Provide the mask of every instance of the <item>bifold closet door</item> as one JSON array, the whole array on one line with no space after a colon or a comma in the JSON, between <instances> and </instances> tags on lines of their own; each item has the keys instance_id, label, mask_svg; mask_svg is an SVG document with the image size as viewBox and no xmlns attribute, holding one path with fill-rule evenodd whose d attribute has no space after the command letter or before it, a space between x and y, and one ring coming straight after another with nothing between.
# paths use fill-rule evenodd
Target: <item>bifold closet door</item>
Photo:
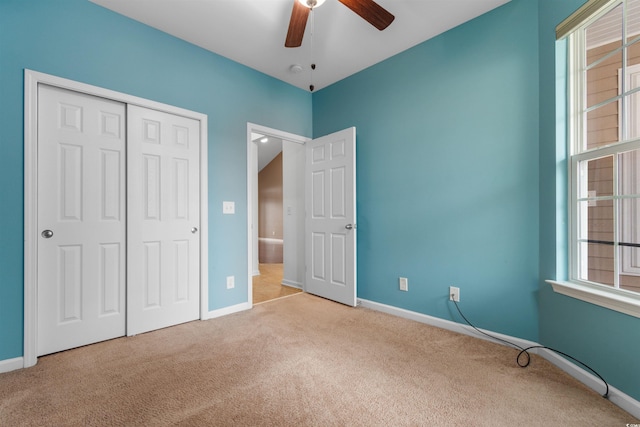
<instances>
[{"instance_id":1,"label":"bifold closet door","mask_svg":"<svg viewBox=\"0 0 640 427\"><path fill-rule=\"evenodd\" d=\"M38 316L37 355L43 355L125 335L125 259L126 255L125 160L125 104L41 84L38 88L38 234L38 267L37 274Z\"/></svg>"},{"instance_id":2,"label":"bifold closet door","mask_svg":"<svg viewBox=\"0 0 640 427\"><path fill-rule=\"evenodd\" d=\"M128 178L127 208L130 225L127 238L128 262L127 276L128 290L127 308L128 320L127 334L132 335L189 321L199 318L200 209L199 192L199 152L200 130L198 121L141 107L129 105L127 110L128 136L127 164Z\"/></svg>"}]
</instances>

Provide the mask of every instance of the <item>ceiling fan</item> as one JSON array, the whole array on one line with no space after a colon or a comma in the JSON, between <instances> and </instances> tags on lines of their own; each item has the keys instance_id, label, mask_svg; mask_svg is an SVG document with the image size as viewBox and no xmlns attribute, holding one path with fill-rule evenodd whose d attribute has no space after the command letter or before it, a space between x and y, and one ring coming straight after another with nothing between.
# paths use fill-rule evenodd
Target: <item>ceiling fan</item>
<instances>
[{"instance_id":1,"label":"ceiling fan","mask_svg":"<svg viewBox=\"0 0 640 427\"><path fill-rule=\"evenodd\" d=\"M285 47L297 47L301 46L309 14L313 8L318 6L324 2L324 0L293 0L293 7L286 39L285 43ZM372 0L338 0L372 25L381 31L391 24L395 17L385 9Z\"/></svg>"}]
</instances>

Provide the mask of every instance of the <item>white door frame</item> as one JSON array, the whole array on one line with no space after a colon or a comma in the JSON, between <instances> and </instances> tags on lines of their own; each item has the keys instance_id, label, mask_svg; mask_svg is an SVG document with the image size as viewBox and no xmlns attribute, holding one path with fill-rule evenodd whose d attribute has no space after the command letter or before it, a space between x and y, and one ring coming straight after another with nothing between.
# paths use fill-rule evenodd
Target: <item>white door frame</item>
<instances>
[{"instance_id":1,"label":"white door frame","mask_svg":"<svg viewBox=\"0 0 640 427\"><path fill-rule=\"evenodd\" d=\"M38 240L37 217L37 148L38 84L45 84L86 94L109 99L127 104L132 104L194 119L200 121L200 230L200 319L206 319L208 315L208 218L207 155L207 115L138 97L26 69L25 68L24 85L24 260L24 336L23 367L35 366L37 359L37 245Z\"/></svg>"},{"instance_id":2,"label":"white door frame","mask_svg":"<svg viewBox=\"0 0 640 427\"><path fill-rule=\"evenodd\" d=\"M253 307L253 292L252 279L254 272L253 266L255 257L257 256L258 235L257 222L257 193L258 173L257 169L258 161L258 148L257 144L253 142L251 137L252 133L258 133L267 136L278 138L287 141L304 144L312 139L310 138L267 127L260 125L247 122L247 221L248 273L248 301L249 307Z\"/></svg>"}]
</instances>

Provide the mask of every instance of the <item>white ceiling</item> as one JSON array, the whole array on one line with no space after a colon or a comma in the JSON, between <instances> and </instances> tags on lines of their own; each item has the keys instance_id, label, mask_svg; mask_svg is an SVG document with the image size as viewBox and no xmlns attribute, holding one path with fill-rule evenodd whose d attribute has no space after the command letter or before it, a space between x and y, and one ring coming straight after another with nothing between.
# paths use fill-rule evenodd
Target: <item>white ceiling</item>
<instances>
[{"instance_id":1,"label":"white ceiling","mask_svg":"<svg viewBox=\"0 0 640 427\"><path fill-rule=\"evenodd\" d=\"M376 0L379 4L395 16L394 22L385 31L379 31L337 0L328 0L310 14L302 46L298 48L283 47L294 0L89 0L95 3L293 85L307 90L312 82L317 90L336 82L506 3L511 0ZM304 68L300 73L292 73L289 68L296 63ZM315 71L310 70L310 63L317 64Z\"/></svg>"}]
</instances>

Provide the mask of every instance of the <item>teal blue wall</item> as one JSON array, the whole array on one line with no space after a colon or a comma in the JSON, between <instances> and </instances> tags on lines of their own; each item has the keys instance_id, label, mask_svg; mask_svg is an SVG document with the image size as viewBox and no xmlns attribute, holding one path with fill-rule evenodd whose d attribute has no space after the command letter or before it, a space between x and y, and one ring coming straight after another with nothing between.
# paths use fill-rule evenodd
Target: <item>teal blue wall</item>
<instances>
[{"instance_id":1,"label":"teal blue wall","mask_svg":"<svg viewBox=\"0 0 640 427\"><path fill-rule=\"evenodd\" d=\"M311 136L311 94L303 91L102 8L86 0L0 0L0 147L0 218L2 225L0 236L0 360L22 356L23 346L23 73L26 68L154 100L207 114L209 130L208 167L209 205L209 309L213 310L247 301L246 124L251 122L305 136ZM222 215L222 200L236 201L236 215ZM226 290L225 276L236 276L236 288Z\"/></svg>"},{"instance_id":2,"label":"teal blue wall","mask_svg":"<svg viewBox=\"0 0 640 427\"><path fill-rule=\"evenodd\" d=\"M555 26L583 4L585 0L513 0L509 4L314 94L313 102L314 138L350 126L357 126L358 231L359 297L446 319L461 321L446 300L449 284L461 287L461 309L480 327L539 342L566 352L596 368L611 384L636 399L640 398L640 372L636 356L640 353L640 320L554 293L544 279L567 278L567 219L566 155L564 127L555 125L564 116L564 66L563 43L556 49ZM398 291L397 276L409 277L409 293Z\"/></svg>"},{"instance_id":3,"label":"teal blue wall","mask_svg":"<svg viewBox=\"0 0 640 427\"><path fill-rule=\"evenodd\" d=\"M540 279L567 279L566 184L566 150L562 143L566 135L562 126L556 126L557 118L561 121L565 114L562 72L566 63L564 44L555 45L555 26L583 4L586 0L539 0L540 101ZM540 342L570 354L594 368L611 384L637 400L640 400L640 319L554 293L549 285L540 283Z\"/></svg>"},{"instance_id":4,"label":"teal blue wall","mask_svg":"<svg viewBox=\"0 0 640 427\"><path fill-rule=\"evenodd\" d=\"M449 285L461 287L461 309L481 328L538 341L538 236L539 232L538 161L538 1L515 0L506 5L314 94L313 130L316 137L350 126L357 127L358 297L446 319L461 321L448 299ZM398 276L409 278L409 292L398 291Z\"/></svg>"}]
</instances>

